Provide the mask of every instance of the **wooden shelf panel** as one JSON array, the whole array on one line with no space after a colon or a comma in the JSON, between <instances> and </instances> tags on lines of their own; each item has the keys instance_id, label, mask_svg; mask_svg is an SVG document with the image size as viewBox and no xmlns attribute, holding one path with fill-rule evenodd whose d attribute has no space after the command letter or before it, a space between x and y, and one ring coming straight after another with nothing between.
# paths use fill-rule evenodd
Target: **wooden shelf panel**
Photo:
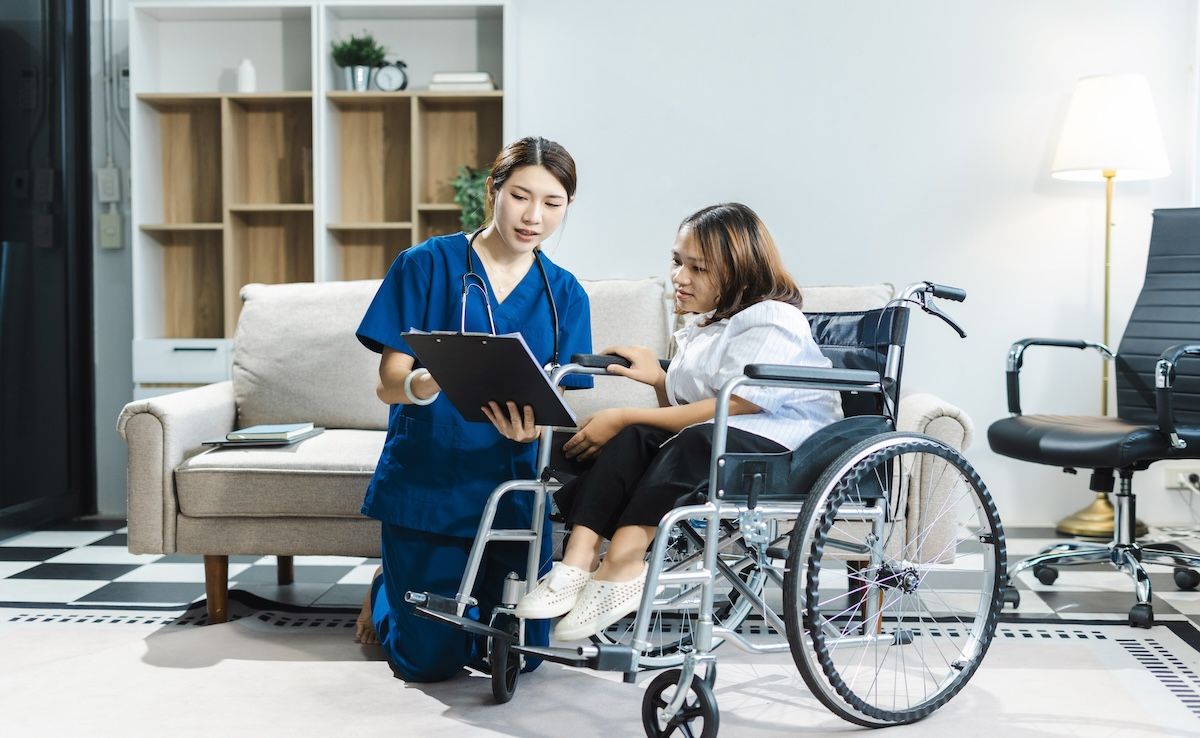
<instances>
[{"instance_id":1,"label":"wooden shelf panel","mask_svg":"<svg viewBox=\"0 0 1200 738\"><path fill-rule=\"evenodd\" d=\"M488 91L450 91L406 90L393 92L374 90L359 92L342 90L326 92L328 100L340 106L391 100L404 101L414 98L428 98L440 100L461 100L465 101L499 99L503 97L503 91L498 90Z\"/></svg>"},{"instance_id":2,"label":"wooden shelf panel","mask_svg":"<svg viewBox=\"0 0 1200 738\"><path fill-rule=\"evenodd\" d=\"M408 221L398 221L394 222L353 222L333 223L327 224L327 229L331 231L376 231L399 230L407 230L412 228L413 224Z\"/></svg>"},{"instance_id":3,"label":"wooden shelf panel","mask_svg":"<svg viewBox=\"0 0 1200 738\"><path fill-rule=\"evenodd\" d=\"M225 95L229 100L247 105L283 103L297 101L311 101L314 94L310 91L285 91L281 92L239 93Z\"/></svg>"},{"instance_id":4,"label":"wooden shelf panel","mask_svg":"<svg viewBox=\"0 0 1200 738\"><path fill-rule=\"evenodd\" d=\"M383 278L397 255L413 244L411 229L373 230L345 230L336 233L341 259L341 279L346 280L377 279Z\"/></svg>"},{"instance_id":5,"label":"wooden shelf panel","mask_svg":"<svg viewBox=\"0 0 1200 738\"><path fill-rule=\"evenodd\" d=\"M162 218L164 223L202 223L221 221L222 162L220 149L221 117L220 101L214 98L177 97L171 104L156 107L161 161Z\"/></svg>"},{"instance_id":6,"label":"wooden shelf panel","mask_svg":"<svg viewBox=\"0 0 1200 738\"><path fill-rule=\"evenodd\" d=\"M164 338L219 338L225 335L222 306L223 302L223 234L218 231L205 230L197 231L166 230L154 234L162 249L164 313Z\"/></svg>"},{"instance_id":7,"label":"wooden shelf panel","mask_svg":"<svg viewBox=\"0 0 1200 738\"><path fill-rule=\"evenodd\" d=\"M418 233L416 241L419 242L436 235L442 235L457 232L463 230L459 211L455 210L437 210L420 213Z\"/></svg>"},{"instance_id":8,"label":"wooden shelf panel","mask_svg":"<svg viewBox=\"0 0 1200 738\"><path fill-rule=\"evenodd\" d=\"M236 213L259 213L282 212L313 212L314 206L309 203L238 203L229 206L230 211Z\"/></svg>"},{"instance_id":9,"label":"wooden shelf panel","mask_svg":"<svg viewBox=\"0 0 1200 738\"><path fill-rule=\"evenodd\" d=\"M147 233L170 232L222 231L223 227L222 223L216 222L214 223L164 223L142 224L138 228Z\"/></svg>"},{"instance_id":10,"label":"wooden shelf panel","mask_svg":"<svg viewBox=\"0 0 1200 738\"><path fill-rule=\"evenodd\" d=\"M240 290L245 284L256 283L271 284L314 281L313 223L311 211L241 211L233 214L230 250L231 263L227 272L227 288L225 295L227 320L225 328L228 335L233 335L241 305Z\"/></svg>"},{"instance_id":11,"label":"wooden shelf panel","mask_svg":"<svg viewBox=\"0 0 1200 738\"><path fill-rule=\"evenodd\" d=\"M455 98L420 98L418 102L418 129L417 144L421 152L422 165L417 177L419 202L431 204L453 204L453 189L450 183L458 174L461 166L466 165L475 168L488 168L502 145L502 100L498 98L466 100Z\"/></svg>"},{"instance_id":12,"label":"wooden shelf panel","mask_svg":"<svg viewBox=\"0 0 1200 738\"><path fill-rule=\"evenodd\" d=\"M375 96L338 110L340 169L340 220L348 222L406 222L412 220L412 107L410 98L386 98Z\"/></svg>"},{"instance_id":13,"label":"wooden shelf panel","mask_svg":"<svg viewBox=\"0 0 1200 738\"><path fill-rule=\"evenodd\" d=\"M223 139L226 173L224 188L227 200L240 205L313 203L313 137L311 96L301 97L229 98L223 102Z\"/></svg>"},{"instance_id":14,"label":"wooden shelf panel","mask_svg":"<svg viewBox=\"0 0 1200 738\"><path fill-rule=\"evenodd\" d=\"M417 205L419 211L434 211L457 212L461 210L460 206L455 203L451 202L449 203L421 203Z\"/></svg>"}]
</instances>

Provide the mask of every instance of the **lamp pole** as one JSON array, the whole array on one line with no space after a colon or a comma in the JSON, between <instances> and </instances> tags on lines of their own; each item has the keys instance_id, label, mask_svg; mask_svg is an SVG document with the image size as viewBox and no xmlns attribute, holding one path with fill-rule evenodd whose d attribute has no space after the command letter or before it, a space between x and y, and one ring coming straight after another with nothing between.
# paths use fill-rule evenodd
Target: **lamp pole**
<instances>
[{"instance_id":1,"label":"lamp pole","mask_svg":"<svg viewBox=\"0 0 1200 738\"><path fill-rule=\"evenodd\" d=\"M1113 181L1116 174L1115 170L1105 170L1101 173L1105 180L1106 189L1105 210L1105 243L1104 266L1104 290L1102 342L1105 346L1109 346L1110 312L1111 255L1112 204L1113 200ZM1102 368L1102 382L1101 415L1108 416L1109 378L1108 360L1103 360L1101 364Z\"/></svg>"}]
</instances>

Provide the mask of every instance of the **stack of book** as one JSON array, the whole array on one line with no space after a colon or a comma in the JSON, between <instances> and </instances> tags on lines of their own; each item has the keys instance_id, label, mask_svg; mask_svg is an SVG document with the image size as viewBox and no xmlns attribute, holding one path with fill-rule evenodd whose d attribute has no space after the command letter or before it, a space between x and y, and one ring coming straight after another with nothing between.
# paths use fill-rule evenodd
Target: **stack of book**
<instances>
[{"instance_id":1,"label":"stack of book","mask_svg":"<svg viewBox=\"0 0 1200 738\"><path fill-rule=\"evenodd\" d=\"M496 89L494 81L488 72L437 72L432 75L429 91L457 91L461 92L478 91L488 91Z\"/></svg>"},{"instance_id":2,"label":"stack of book","mask_svg":"<svg viewBox=\"0 0 1200 738\"><path fill-rule=\"evenodd\" d=\"M289 445L322 433L324 429L308 423L258 425L229 432L223 439L204 441L204 445L225 446L272 446Z\"/></svg>"}]
</instances>

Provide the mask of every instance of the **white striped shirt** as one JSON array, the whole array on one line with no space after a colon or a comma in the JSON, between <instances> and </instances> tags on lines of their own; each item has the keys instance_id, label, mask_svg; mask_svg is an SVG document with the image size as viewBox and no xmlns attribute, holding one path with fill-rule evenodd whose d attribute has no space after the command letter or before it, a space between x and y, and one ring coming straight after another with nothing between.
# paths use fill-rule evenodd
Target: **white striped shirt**
<instances>
[{"instance_id":1,"label":"white striped shirt","mask_svg":"<svg viewBox=\"0 0 1200 738\"><path fill-rule=\"evenodd\" d=\"M753 305L727 319L701 328L699 320L675 332L677 351L667 372L666 394L674 406L716 397L721 386L732 377L742 375L747 364L779 364L829 368L832 364L820 351L812 336L807 319L797 307L779 301L765 301ZM841 417L840 395L833 391L742 386L734 394L762 408L760 412L730 417L729 425L770 439L789 449L797 448L810 434Z\"/></svg>"}]
</instances>

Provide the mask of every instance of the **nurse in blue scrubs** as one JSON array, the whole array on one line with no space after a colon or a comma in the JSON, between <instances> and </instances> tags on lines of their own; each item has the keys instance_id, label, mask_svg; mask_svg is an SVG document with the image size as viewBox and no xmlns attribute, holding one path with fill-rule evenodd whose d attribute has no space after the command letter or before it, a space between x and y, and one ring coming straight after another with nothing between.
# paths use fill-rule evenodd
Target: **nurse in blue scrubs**
<instances>
[{"instance_id":1,"label":"nurse in blue scrubs","mask_svg":"<svg viewBox=\"0 0 1200 738\"><path fill-rule=\"evenodd\" d=\"M408 681L435 681L450 678L479 656L475 637L415 615L404 597L409 590L455 596L487 497L501 481L535 477L538 429L531 408L495 403L485 410L492 424L467 422L441 393L436 378L420 365L402 335L406 330L457 331L462 327L464 276L467 281L465 331L497 333L520 332L538 361L566 363L573 354L591 352L589 300L574 276L549 261L539 247L560 226L577 187L574 161L566 150L555 142L529 136L508 145L496 158L486 185L490 214L488 224L476 233L435 236L398 255L356 332L361 343L381 355L377 395L390 406L389 427L384 447L361 512L382 522L382 566L365 601L357 632L361 642L380 642L396 676ZM478 617L486 622L500 597L504 578L509 571L524 572L527 543L497 542L489 544L477 581ZM493 524L498 528L529 527L532 510L532 494L508 495ZM527 640L536 645L548 644L549 621L528 621ZM590 387L590 376L569 377L569 387ZM543 571L550 565L550 537L544 536Z\"/></svg>"}]
</instances>

